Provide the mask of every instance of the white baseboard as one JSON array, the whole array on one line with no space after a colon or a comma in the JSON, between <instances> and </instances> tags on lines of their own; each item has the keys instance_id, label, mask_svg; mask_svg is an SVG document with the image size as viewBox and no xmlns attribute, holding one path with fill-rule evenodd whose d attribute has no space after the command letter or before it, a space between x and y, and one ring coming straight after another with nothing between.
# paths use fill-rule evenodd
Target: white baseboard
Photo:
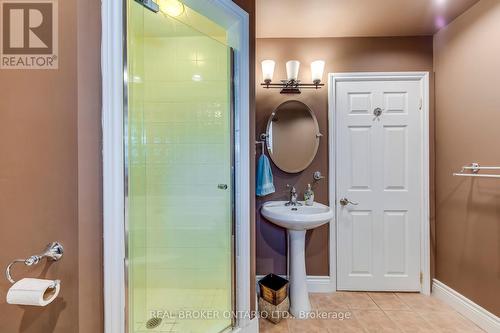
<instances>
[{"instance_id":1,"label":"white baseboard","mask_svg":"<svg viewBox=\"0 0 500 333\"><path fill-rule=\"evenodd\" d=\"M308 291L314 293L330 293L336 291L336 286L334 281L331 277L327 276L315 276L307 275L307 281ZM258 281L264 277L263 275L258 275L256 277L257 289L255 290L259 291ZM279 275L286 279L288 277L284 275Z\"/></svg>"},{"instance_id":2,"label":"white baseboard","mask_svg":"<svg viewBox=\"0 0 500 333\"><path fill-rule=\"evenodd\" d=\"M308 291L314 293L328 293L335 292L336 290L336 286L333 279L331 277L327 276L307 276L307 279Z\"/></svg>"},{"instance_id":3,"label":"white baseboard","mask_svg":"<svg viewBox=\"0 0 500 333\"><path fill-rule=\"evenodd\" d=\"M492 333L496 333L500 332L500 318L480 306L438 280L434 279L433 278L432 295L449 305L458 312L473 322L478 326L487 332Z\"/></svg>"}]
</instances>

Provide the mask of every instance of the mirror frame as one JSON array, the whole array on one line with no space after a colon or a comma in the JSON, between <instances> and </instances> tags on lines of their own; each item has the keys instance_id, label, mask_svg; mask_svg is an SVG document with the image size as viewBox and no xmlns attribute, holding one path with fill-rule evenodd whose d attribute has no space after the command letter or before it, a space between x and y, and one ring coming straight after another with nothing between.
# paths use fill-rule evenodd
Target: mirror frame
<instances>
[{"instance_id":1,"label":"mirror frame","mask_svg":"<svg viewBox=\"0 0 500 333\"><path fill-rule=\"evenodd\" d=\"M314 113L308 105L301 101L297 100L289 100L280 104L274 109L269 118L267 123L266 130L265 138L266 144L266 149L271 159L276 167L283 171L287 173L294 174L299 173L307 169L312 163L316 157L318 152L320 143L320 138L324 135L320 132L318 120ZM315 125L316 135L316 143L314 152L304 168L300 169L288 169L281 166L277 164L270 149L269 144L269 132L270 126L274 117L280 108L285 105L290 103L298 103L302 104L305 110L309 113L313 120Z\"/></svg>"}]
</instances>

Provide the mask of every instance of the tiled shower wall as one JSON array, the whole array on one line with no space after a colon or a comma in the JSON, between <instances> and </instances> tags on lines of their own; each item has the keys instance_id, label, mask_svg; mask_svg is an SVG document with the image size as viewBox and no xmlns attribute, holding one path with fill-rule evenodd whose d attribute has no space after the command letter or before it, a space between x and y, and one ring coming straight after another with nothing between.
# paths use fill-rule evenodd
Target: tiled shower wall
<instances>
[{"instance_id":1,"label":"tiled shower wall","mask_svg":"<svg viewBox=\"0 0 500 333\"><path fill-rule=\"evenodd\" d=\"M215 184L230 184L230 158L229 55L227 46L213 39L188 30L179 23L173 22L174 33L189 35L180 37L137 35L134 43L129 81L133 90L129 111L129 143L130 147L129 196L130 283L133 289L131 295L134 308L146 310L133 313L135 322L142 322L151 310L177 310L185 306L204 307L216 304L221 310L230 309L231 267L231 222L230 191L220 191ZM214 298L210 304L205 303L208 296Z\"/></svg>"}]
</instances>

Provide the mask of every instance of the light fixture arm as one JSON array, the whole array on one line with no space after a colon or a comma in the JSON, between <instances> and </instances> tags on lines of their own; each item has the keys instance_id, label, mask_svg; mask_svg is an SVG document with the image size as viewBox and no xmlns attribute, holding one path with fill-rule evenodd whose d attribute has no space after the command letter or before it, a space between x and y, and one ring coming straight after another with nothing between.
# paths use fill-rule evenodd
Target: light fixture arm
<instances>
[{"instance_id":1,"label":"light fixture arm","mask_svg":"<svg viewBox=\"0 0 500 333\"><path fill-rule=\"evenodd\" d=\"M300 94L302 89L321 89L326 84L319 83L322 81L311 83L301 83L298 79L297 81L293 80L282 80L281 83L277 83L265 82L260 85L266 89L281 89L281 94Z\"/></svg>"}]
</instances>

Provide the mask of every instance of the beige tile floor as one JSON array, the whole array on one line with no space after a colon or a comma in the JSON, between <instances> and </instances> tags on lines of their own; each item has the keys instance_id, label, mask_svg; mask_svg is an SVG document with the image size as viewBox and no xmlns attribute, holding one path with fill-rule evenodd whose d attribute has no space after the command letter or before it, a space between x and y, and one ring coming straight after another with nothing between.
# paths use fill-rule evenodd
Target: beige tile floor
<instances>
[{"instance_id":1,"label":"beige tile floor","mask_svg":"<svg viewBox=\"0 0 500 333\"><path fill-rule=\"evenodd\" d=\"M264 319L260 319L260 332L269 333L322 333L391 332L418 333L422 332L443 333L474 333L483 331L473 323L436 298L415 293L378 293L356 292L338 292L331 294L310 294L314 314L325 315L331 317L327 319L312 319L300 320L292 318L286 319L276 325ZM338 319L342 314L346 318L342 320Z\"/></svg>"}]
</instances>

